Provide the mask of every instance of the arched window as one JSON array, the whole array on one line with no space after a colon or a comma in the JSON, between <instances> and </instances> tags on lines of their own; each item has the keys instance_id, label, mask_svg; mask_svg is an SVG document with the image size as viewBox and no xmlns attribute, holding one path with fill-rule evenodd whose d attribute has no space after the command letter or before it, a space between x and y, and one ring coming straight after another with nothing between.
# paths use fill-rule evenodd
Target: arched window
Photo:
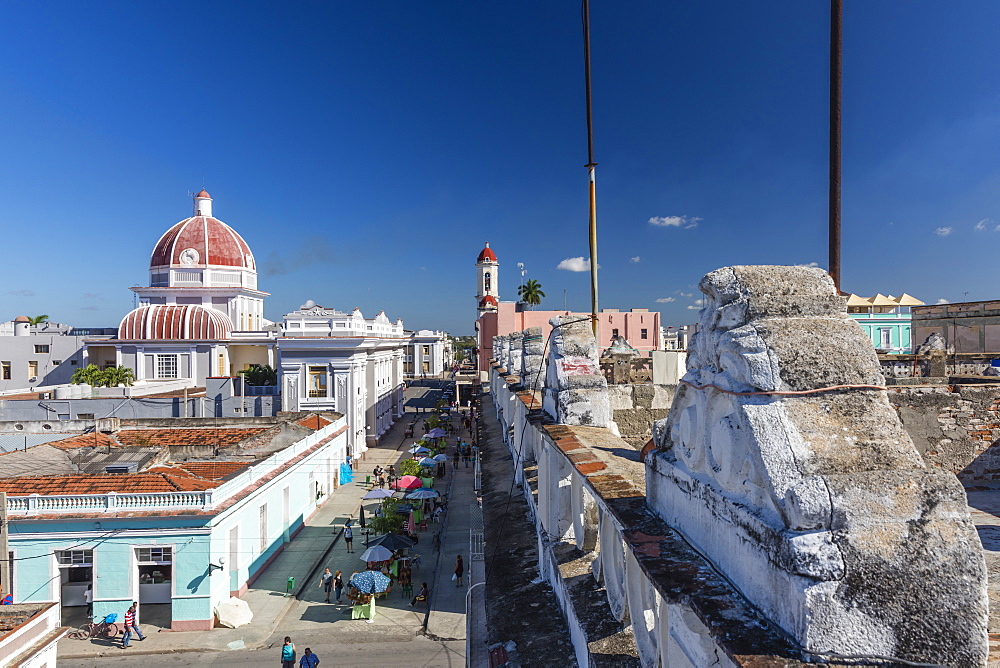
<instances>
[{"instance_id":1,"label":"arched window","mask_svg":"<svg viewBox=\"0 0 1000 668\"><path fill-rule=\"evenodd\" d=\"M484 275L484 289L485 293L489 293L491 290L491 273L487 271Z\"/></svg>"}]
</instances>

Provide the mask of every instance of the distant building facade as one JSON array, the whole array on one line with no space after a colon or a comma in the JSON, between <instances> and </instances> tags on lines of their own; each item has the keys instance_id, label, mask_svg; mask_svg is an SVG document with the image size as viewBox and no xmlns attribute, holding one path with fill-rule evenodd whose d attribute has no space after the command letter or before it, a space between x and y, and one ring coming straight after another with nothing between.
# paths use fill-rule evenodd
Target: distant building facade
<instances>
[{"instance_id":1,"label":"distant building facade","mask_svg":"<svg viewBox=\"0 0 1000 668\"><path fill-rule=\"evenodd\" d=\"M979 301L935 305L917 306L912 309L913 339L918 346L934 333L944 338L946 350L960 354L1000 354L1000 301L995 300Z\"/></svg>"},{"instance_id":2,"label":"distant building facade","mask_svg":"<svg viewBox=\"0 0 1000 668\"><path fill-rule=\"evenodd\" d=\"M483 372L489 370L489 361L493 355L492 346L493 337L505 335L533 327L541 327L543 337L547 337L551 331L550 319L558 315L572 315L590 319L591 313L573 313L566 311L528 310L525 304L500 301L497 280L500 266L496 255L487 242L476 261L478 283L476 332L478 356L478 369ZM632 308L628 312L606 307L598 315L598 344L603 351L611 346L614 339L622 337L642 355L647 356L653 351L662 349L660 313L643 308Z\"/></svg>"},{"instance_id":3,"label":"distant building facade","mask_svg":"<svg viewBox=\"0 0 1000 668\"><path fill-rule=\"evenodd\" d=\"M404 373L408 378L436 377L450 370L450 366L453 360L451 340L447 333L443 331L425 330L408 332L408 341L405 348L404 363Z\"/></svg>"},{"instance_id":4,"label":"distant building facade","mask_svg":"<svg viewBox=\"0 0 1000 668\"><path fill-rule=\"evenodd\" d=\"M392 323L382 311L374 319L365 319L359 309L347 313L325 308L309 301L298 310L283 316L282 334L277 340L280 361L279 384L286 410L334 410L346 416L350 432L350 453L358 456L377 441L403 412L403 357L408 338L401 320Z\"/></svg>"},{"instance_id":5,"label":"distant building facade","mask_svg":"<svg viewBox=\"0 0 1000 668\"><path fill-rule=\"evenodd\" d=\"M68 383L73 374L86 360L84 340L99 338L111 339L115 330L99 329L80 329L53 322L30 325L27 316L18 316L15 320L0 324L0 392L19 391L37 387L46 387Z\"/></svg>"},{"instance_id":6,"label":"distant building facade","mask_svg":"<svg viewBox=\"0 0 1000 668\"><path fill-rule=\"evenodd\" d=\"M913 351L912 322L911 308L924 305L922 302L905 293L900 297L887 296L880 294L866 299L852 294L848 296L847 304L849 316L858 322L879 353L888 354L909 354Z\"/></svg>"}]
</instances>

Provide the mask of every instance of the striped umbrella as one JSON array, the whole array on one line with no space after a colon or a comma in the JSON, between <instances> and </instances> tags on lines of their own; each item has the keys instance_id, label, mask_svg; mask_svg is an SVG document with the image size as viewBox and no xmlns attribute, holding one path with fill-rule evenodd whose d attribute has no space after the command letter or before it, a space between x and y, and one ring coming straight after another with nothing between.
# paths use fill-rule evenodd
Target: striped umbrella
<instances>
[{"instance_id":1,"label":"striped umbrella","mask_svg":"<svg viewBox=\"0 0 1000 668\"><path fill-rule=\"evenodd\" d=\"M427 488L421 488L405 494L405 499L423 499L436 498L440 495L437 491Z\"/></svg>"}]
</instances>

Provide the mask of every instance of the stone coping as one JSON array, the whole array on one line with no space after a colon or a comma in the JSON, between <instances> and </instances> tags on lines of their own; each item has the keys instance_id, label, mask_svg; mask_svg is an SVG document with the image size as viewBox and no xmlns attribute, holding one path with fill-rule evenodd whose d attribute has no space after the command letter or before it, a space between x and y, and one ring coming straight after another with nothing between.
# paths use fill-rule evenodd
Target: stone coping
<instances>
[{"instance_id":1,"label":"stone coping","mask_svg":"<svg viewBox=\"0 0 1000 668\"><path fill-rule=\"evenodd\" d=\"M543 436L565 456L581 476L590 491L623 528L623 539L659 595L669 603L681 605L692 610L734 662L742 666L797 666L814 665L802 661L803 651L754 607L699 553L677 532L656 515L646 503L645 466L636 450L625 441L604 428L534 423L533 428L542 430ZM521 396L516 387L516 377L506 378L509 390Z\"/></svg>"}]
</instances>

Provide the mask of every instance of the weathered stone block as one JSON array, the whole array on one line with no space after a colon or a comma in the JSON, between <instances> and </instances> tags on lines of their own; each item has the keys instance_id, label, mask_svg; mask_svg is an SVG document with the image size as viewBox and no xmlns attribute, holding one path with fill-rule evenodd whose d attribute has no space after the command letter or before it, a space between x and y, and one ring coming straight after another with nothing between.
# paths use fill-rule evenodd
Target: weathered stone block
<instances>
[{"instance_id":1,"label":"weathered stone block","mask_svg":"<svg viewBox=\"0 0 1000 668\"><path fill-rule=\"evenodd\" d=\"M757 606L810 651L868 656L879 655L945 665L984 665L987 654L986 573L982 554L960 484L952 474L927 469L883 391L868 389L827 390L837 385L882 385L880 366L870 341L846 313L845 305L824 271L802 267L728 267L706 274L699 287L706 296L683 383L677 391L669 417L655 426L656 449L647 459L647 490L651 506L714 563ZM820 390L813 395L782 395L782 391ZM757 393L744 397L727 392Z\"/></svg>"}]
</instances>

